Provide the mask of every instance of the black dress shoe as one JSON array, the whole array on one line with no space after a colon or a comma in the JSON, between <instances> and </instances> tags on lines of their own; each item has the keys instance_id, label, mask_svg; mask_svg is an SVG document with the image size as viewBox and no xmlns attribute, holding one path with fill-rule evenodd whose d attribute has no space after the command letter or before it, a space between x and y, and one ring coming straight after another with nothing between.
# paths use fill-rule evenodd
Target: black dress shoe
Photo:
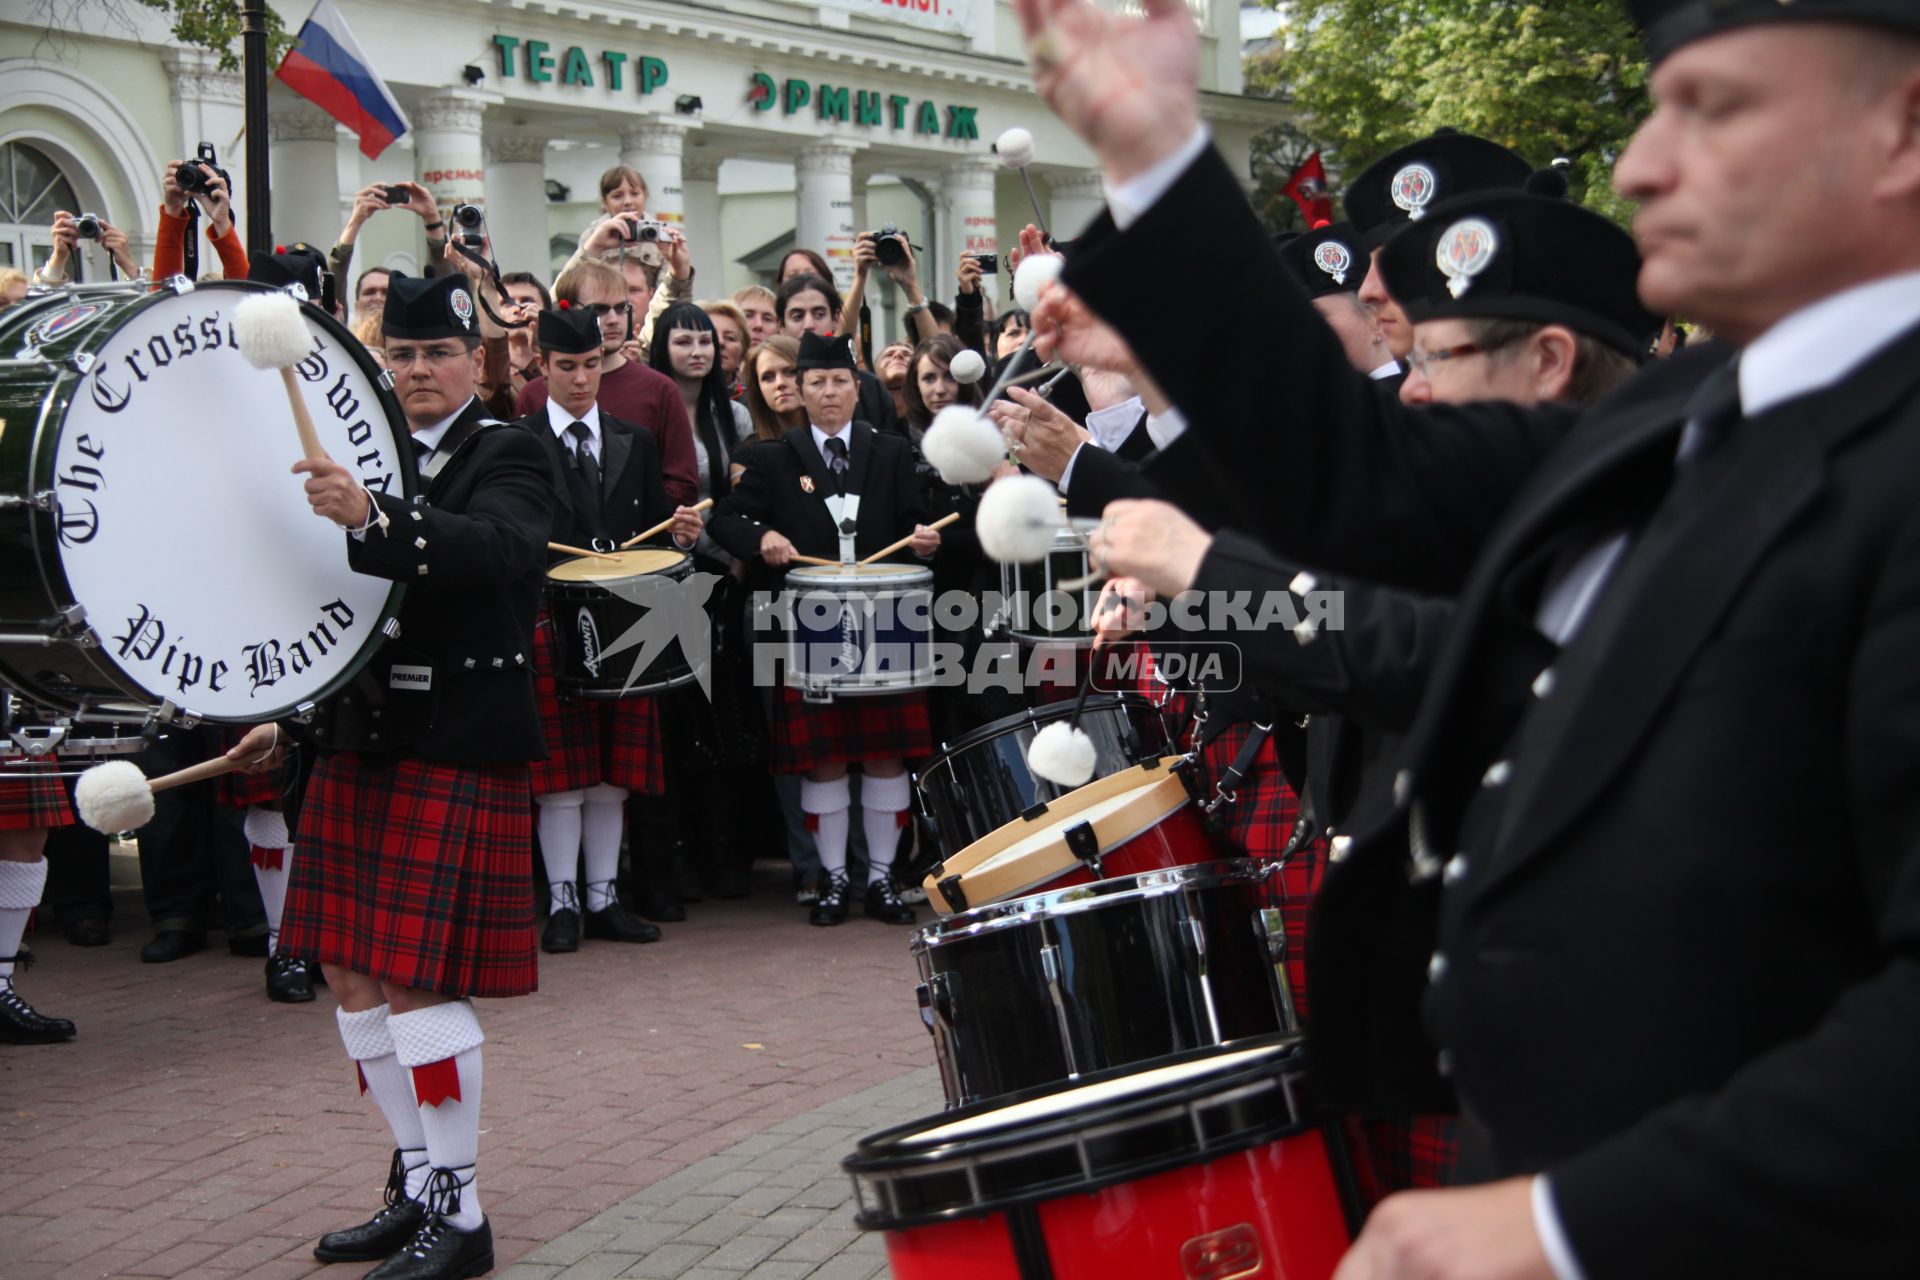
<instances>
[{"instance_id":1,"label":"black dress shoe","mask_svg":"<svg viewBox=\"0 0 1920 1280\"><path fill-rule=\"evenodd\" d=\"M636 917L615 900L602 910L586 912L584 918L584 933L587 938L637 943L655 942L661 938L661 932L656 926Z\"/></svg>"},{"instance_id":2,"label":"black dress shoe","mask_svg":"<svg viewBox=\"0 0 1920 1280\"><path fill-rule=\"evenodd\" d=\"M465 1280L486 1274L494 1265L493 1241L489 1222L484 1219L473 1231L461 1231L449 1225L437 1214L430 1216L411 1240L398 1252L368 1274L365 1280Z\"/></svg>"},{"instance_id":3,"label":"black dress shoe","mask_svg":"<svg viewBox=\"0 0 1920 1280\"><path fill-rule=\"evenodd\" d=\"M27 1044L50 1044L72 1039L76 1033L75 1024L70 1020L42 1015L23 999L9 983L0 989L0 1043Z\"/></svg>"},{"instance_id":4,"label":"black dress shoe","mask_svg":"<svg viewBox=\"0 0 1920 1280\"><path fill-rule=\"evenodd\" d=\"M542 935L541 944L542 950L549 953L573 953L579 950L581 931L580 912L564 907L551 914Z\"/></svg>"},{"instance_id":5,"label":"black dress shoe","mask_svg":"<svg viewBox=\"0 0 1920 1280\"><path fill-rule=\"evenodd\" d=\"M917 918L915 911L901 900L890 876L870 884L865 895L864 911L867 916L891 924L913 924Z\"/></svg>"},{"instance_id":6,"label":"black dress shoe","mask_svg":"<svg viewBox=\"0 0 1920 1280\"><path fill-rule=\"evenodd\" d=\"M666 923L684 922L688 918L684 907L678 898L657 883L647 882L635 886L633 894L638 914L648 920Z\"/></svg>"},{"instance_id":7,"label":"black dress shoe","mask_svg":"<svg viewBox=\"0 0 1920 1280\"><path fill-rule=\"evenodd\" d=\"M108 924L104 917L96 915L86 915L69 920L65 926L65 935L71 946L94 947L106 945L110 940Z\"/></svg>"},{"instance_id":8,"label":"black dress shoe","mask_svg":"<svg viewBox=\"0 0 1920 1280\"><path fill-rule=\"evenodd\" d=\"M266 961L265 972L266 991L269 999L281 1003L306 1003L315 1000L315 996L307 962L297 957L281 953L271 957Z\"/></svg>"},{"instance_id":9,"label":"black dress shoe","mask_svg":"<svg viewBox=\"0 0 1920 1280\"><path fill-rule=\"evenodd\" d=\"M322 1235L313 1252L322 1263L372 1261L389 1258L415 1237L429 1216L425 1206L405 1195L406 1169L401 1151L397 1149L393 1153L385 1195L386 1206L365 1223Z\"/></svg>"},{"instance_id":10,"label":"black dress shoe","mask_svg":"<svg viewBox=\"0 0 1920 1280\"><path fill-rule=\"evenodd\" d=\"M230 954L236 957L247 958L264 958L268 956L270 948L269 934L263 933L249 935L229 936L227 944Z\"/></svg>"},{"instance_id":11,"label":"black dress shoe","mask_svg":"<svg viewBox=\"0 0 1920 1280\"><path fill-rule=\"evenodd\" d=\"M181 930L162 930L140 950L140 957L143 963L167 963L179 960L203 950L206 942L204 932Z\"/></svg>"},{"instance_id":12,"label":"black dress shoe","mask_svg":"<svg viewBox=\"0 0 1920 1280\"><path fill-rule=\"evenodd\" d=\"M851 891L849 882L845 873L830 875L809 914L810 923L817 926L834 926L846 922Z\"/></svg>"}]
</instances>

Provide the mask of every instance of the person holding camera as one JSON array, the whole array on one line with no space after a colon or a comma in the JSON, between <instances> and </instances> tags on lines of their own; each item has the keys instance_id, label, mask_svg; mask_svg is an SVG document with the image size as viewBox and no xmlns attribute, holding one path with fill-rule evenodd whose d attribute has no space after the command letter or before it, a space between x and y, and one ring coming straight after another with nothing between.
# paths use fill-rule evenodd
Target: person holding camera
<instances>
[{"instance_id":1,"label":"person holding camera","mask_svg":"<svg viewBox=\"0 0 1920 1280\"><path fill-rule=\"evenodd\" d=\"M855 272L853 281L846 295L840 319L840 332L857 334L860 308L867 279L877 265L907 300L905 315L915 341L931 338L940 331L932 311L932 303L923 295L918 278L915 256L906 235L891 225L884 225L875 231L863 232L856 237L854 250Z\"/></svg>"},{"instance_id":2,"label":"person holding camera","mask_svg":"<svg viewBox=\"0 0 1920 1280\"><path fill-rule=\"evenodd\" d=\"M373 183L357 192L349 218L329 254L331 269L336 281L347 281L358 233L365 222L376 213L390 209L406 210L419 216L425 225L429 262L436 265L445 261L448 233L440 211L431 194L418 182ZM352 309L384 304L389 274L384 268L374 267L364 271L355 285Z\"/></svg>"},{"instance_id":3,"label":"person holding camera","mask_svg":"<svg viewBox=\"0 0 1920 1280\"><path fill-rule=\"evenodd\" d=\"M76 258L80 240L92 240L106 251L113 265L126 278L132 280L141 278L141 268L132 255L126 234L95 213L83 213L78 216L66 211L57 211L51 229L53 249L48 261L34 273L33 284L51 286L67 283L70 273L68 264Z\"/></svg>"},{"instance_id":4,"label":"person holding camera","mask_svg":"<svg viewBox=\"0 0 1920 1280\"><path fill-rule=\"evenodd\" d=\"M185 266L185 238L189 230L190 212L195 206L207 219L206 236L219 255L221 277L232 280L246 279L249 258L233 217L229 179L216 165L211 147L202 143L200 155L193 161L170 160L162 169L163 201L151 275L157 282L183 273Z\"/></svg>"}]
</instances>

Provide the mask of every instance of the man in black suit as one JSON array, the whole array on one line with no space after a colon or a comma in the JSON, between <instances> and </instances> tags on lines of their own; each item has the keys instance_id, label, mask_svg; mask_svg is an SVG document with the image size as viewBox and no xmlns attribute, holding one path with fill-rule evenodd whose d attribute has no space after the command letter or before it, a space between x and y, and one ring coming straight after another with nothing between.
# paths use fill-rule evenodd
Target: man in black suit
<instances>
[{"instance_id":1,"label":"man in black suit","mask_svg":"<svg viewBox=\"0 0 1920 1280\"><path fill-rule=\"evenodd\" d=\"M541 947L551 953L577 952L581 936L644 944L659 939L659 929L625 910L616 892L626 803L631 792L660 797L666 790L659 700L645 696L593 701L561 699L557 684L560 644L555 621L543 610L537 627L534 654L536 690L548 748L547 757L533 764L531 774L550 901ZM670 532L681 552L690 550L700 530L700 514L671 504L665 492L658 447L650 431L601 412L596 403L601 381L601 340L597 311L563 302L538 317L537 341L547 397L542 408L517 422L545 444L554 476L554 500L565 513L554 541L575 547L610 551L670 517L677 521ZM657 851L640 849L635 839L636 862ZM578 880L584 867L584 896Z\"/></svg>"},{"instance_id":2,"label":"man in black suit","mask_svg":"<svg viewBox=\"0 0 1920 1280\"><path fill-rule=\"evenodd\" d=\"M1207 149L1192 100L1195 42L1185 6L1154 0L1136 23L1075 3L1021 7L1045 96L1101 155L1113 212L1086 236L1066 283L1116 323L1187 417L1224 491L1291 469L1317 501L1268 505L1252 528L1282 554L1458 599L1455 620L1394 777L1391 818L1362 833L1323 887L1317 924L1316 1051L1339 1055L1374 1099L1459 1100L1477 1129L1484 1186L1410 1194L1381 1206L1340 1272L1346 1277L1907 1273L1915 1251L1912 1152L1920 1139L1920 747L1911 728L1920 716L1920 557L1911 488L1920 446L1920 8L1893 0L1692 0L1638 5L1653 54L1656 110L1618 164L1616 186L1640 204L1641 300L1701 319L1730 342L1653 365L1597 409L1435 406L1401 431L1299 321L1261 348L1280 368L1243 365L1237 309L1292 298L1227 170ZM1228 317L1199 337L1133 271L1144 245L1186 249L1174 280L1219 280ZM1273 380L1292 390L1285 419L1248 415ZM1438 917L1438 945L1423 959L1417 936ZM1417 999L1440 1051L1420 1041ZM1181 88L1115 94L1114 83Z\"/></svg>"},{"instance_id":3,"label":"man in black suit","mask_svg":"<svg viewBox=\"0 0 1920 1280\"><path fill-rule=\"evenodd\" d=\"M911 534L910 551L925 561L939 549L940 534L921 523L925 512L910 443L854 420L857 395L851 339L802 336L798 364L810 426L753 449L738 485L715 507L707 531L726 549L746 562L749 589L777 594L795 553L840 562L854 561ZM857 762L862 770L861 801L869 861L865 913L889 923L912 923L915 912L901 901L891 875L892 855L911 803L905 761L932 753L927 691L839 698L824 705L804 702L796 688L778 690L769 727L776 772L802 774L801 800L828 882L809 917L815 925L835 926L845 921L852 891L845 868L851 796L846 767Z\"/></svg>"},{"instance_id":4,"label":"man in black suit","mask_svg":"<svg viewBox=\"0 0 1920 1280\"><path fill-rule=\"evenodd\" d=\"M544 753L532 682L533 633L554 509L548 453L530 431L489 419L474 392L482 373L481 312L464 276L420 280L394 274L384 312L386 349L425 492L415 500L363 488L355 471L328 459L298 462L314 512L342 526L351 567L409 585L393 638L315 723L320 753L297 820L300 847L285 908L283 946L321 961L336 997L341 1038L397 1140L385 1209L365 1224L324 1235L314 1252L323 1261L387 1260L369 1274L383 1280L427 1280L480 1274L492 1266L492 1239L475 1184L483 1038L470 998L526 994L537 985L528 883L531 846L528 763ZM275 743L275 726L261 726L229 754L245 757Z\"/></svg>"}]
</instances>

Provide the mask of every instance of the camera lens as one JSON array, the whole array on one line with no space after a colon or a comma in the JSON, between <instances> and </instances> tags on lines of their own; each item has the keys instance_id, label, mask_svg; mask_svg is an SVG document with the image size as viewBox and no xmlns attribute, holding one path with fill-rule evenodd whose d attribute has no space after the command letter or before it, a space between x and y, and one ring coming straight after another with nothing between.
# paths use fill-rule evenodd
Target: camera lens
<instances>
[{"instance_id":1,"label":"camera lens","mask_svg":"<svg viewBox=\"0 0 1920 1280\"><path fill-rule=\"evenodd\" d=\"M98 218L91 214L83 214L76 222L76 233L80 238L96 240L101 237L101 228Z\"/></svg>"},{"instance_id":2,"label":"camera lens","mask_svg":"<svg viewBox=\"0 0 1920 1280\"><path fill-rule=\"evenodd\" d=\"M176 183L183 191L192 192L203 190L206 184L205 174L195 163L182 163L176 169L175 177Z\"/></svg>"},{"instance_id":3,"label":"camera lens","mask_svg":"<svg viewBox=\"0 0 1920 1280\"><path fill-rule=\"evenodd\" d=\"M483 220L483 214L479 208L471 204L459 204L453 209L452 216L461 226L471 230L479 228Z\"/></svg>"},{"instance_id":4,"label":"camera lens","mask_svg":"<svg viewBox=\"0 0 1920 1280\"><path fill-rule=\"evenodd\" d=\"M659 227L652 225L643 225L638 230L637 240L646 243L656 243L659 239Z\"/></svg>"},{"instance_id":5,"label":"camera lens","mask_svg":"<svg viewBox=\"0 0 1920 1280\"><path fill-rule=\"evenodd\" d=\"M876 240L875 249L877 260L883 265L896 265L905 260L905 250L898 238L888 234Z\"/></svg>"}]
</instances>

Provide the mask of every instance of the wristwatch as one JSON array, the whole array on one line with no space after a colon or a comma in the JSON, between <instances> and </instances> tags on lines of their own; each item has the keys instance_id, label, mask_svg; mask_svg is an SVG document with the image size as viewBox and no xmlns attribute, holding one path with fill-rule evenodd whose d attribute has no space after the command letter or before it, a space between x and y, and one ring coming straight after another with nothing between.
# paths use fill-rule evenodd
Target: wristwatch
<instances>
[{"instance_id":1,"label":"wristwatch","mask_svg":"<svg viewBox=\"0 0 1920 1280\"><path fill-rule=\"evenodd\" d=\"M929 311L931 307L931 302L924 299L921 303L907 307L904 314L909 316Z\"/></svg>"}]
</instances>

